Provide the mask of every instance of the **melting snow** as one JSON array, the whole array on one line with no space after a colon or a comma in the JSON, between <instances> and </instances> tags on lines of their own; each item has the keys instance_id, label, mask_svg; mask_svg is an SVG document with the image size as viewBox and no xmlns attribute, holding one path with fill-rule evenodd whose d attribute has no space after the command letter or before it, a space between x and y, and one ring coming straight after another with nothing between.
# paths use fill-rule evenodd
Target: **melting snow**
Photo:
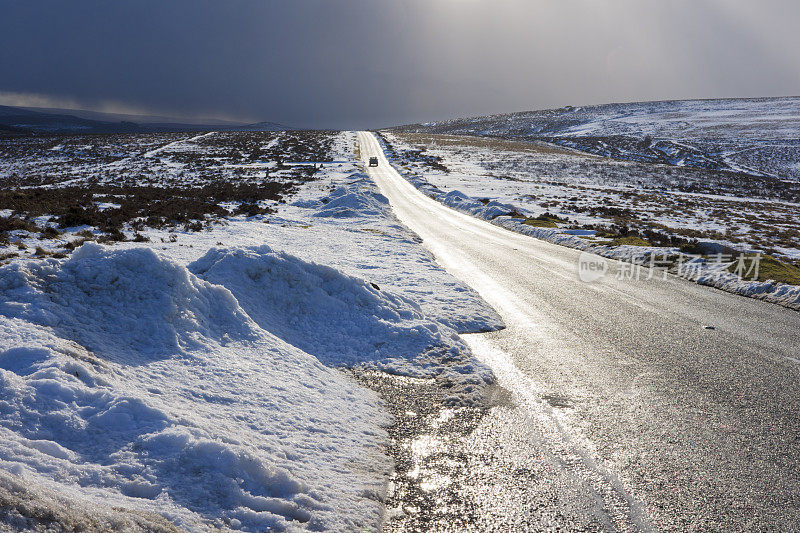
<instances>
[{"instance_id":1,"label":"melting snow","mask_svg":"<svg viewBox=\"0 0 800 533\"><path fill-rule=\"evenodd\" d=\"M180 526L193 528L217 522L253 530L304 525L314 528L349 529L376 525L380 517L381 478L390 468L379 446L386 437L376 423L388 423L377 398L313 357L262 329L248 316L228 290L199 279L188 270L145 249L114 251L86 244L68 259L0 268L0 334L5 342L0 357L0 429L4 444L0 449L0 466L84 498L160 512Z\"/></svg>"}]
</instances>

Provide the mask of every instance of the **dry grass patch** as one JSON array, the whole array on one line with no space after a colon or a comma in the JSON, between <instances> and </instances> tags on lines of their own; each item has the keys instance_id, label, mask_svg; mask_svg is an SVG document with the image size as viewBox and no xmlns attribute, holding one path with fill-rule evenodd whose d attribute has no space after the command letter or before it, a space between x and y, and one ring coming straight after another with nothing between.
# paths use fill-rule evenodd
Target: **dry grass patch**
<instances>
[{"instance_id":1,"label":"dry grass patch","mask_svg":"<svg viewBox=\"0 0 800 533\"><path fill-rule=\"evenodd\" d=\"M635 246L653 246L653 244L646 240L638 236L634 235L626 235L628 236L619 237L611 241L611 245L616 246L628 245Z\"/></svg>"},{"instance_id":2,"label":"dry grass patch","mask_svg":"<svg viewBox=\"0 0 800 533\"><path fill-rule=\"evenodd\" d=\"M558 224L554 221L550 219L528 218L523 223L523 224L535 227L548 228L558 228Z\"/></svg>"},{"instance_id":3,"label":"dry grass patch","mask_svg":"<svg viewBox=\"0 0 800 533\"><path fill-rule=\"evenodd\" d=\"M777 282L795 285L800 285L800 269L796 266L783 262L769 255L761 255L758 264L758 274L756 279L759 281L773 280ZM747 255L744 261L745 267L749 270L752 264L756 259L757 255ZM737 262L735 262L727 269L731 272L735 272L737 267ZM746 270L742 273L744 279L750 278Z\"/></svg>"}]
</instances>

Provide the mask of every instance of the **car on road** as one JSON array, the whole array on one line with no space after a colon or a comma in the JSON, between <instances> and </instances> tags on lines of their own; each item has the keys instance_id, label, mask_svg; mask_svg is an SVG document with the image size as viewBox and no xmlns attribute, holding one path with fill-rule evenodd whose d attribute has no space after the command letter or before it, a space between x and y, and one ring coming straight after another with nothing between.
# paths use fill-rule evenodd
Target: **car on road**
<instances>
[{"instance_id":1,"label":"car on road","mask_svg":"<svg viewBox=\"0 0 800 533\"><path fill-rule=\"evenodd\" d=\"M369 160L369 167L377 167L378 165L378 158L376 157L370 157Z\"/></svg>"}]
</instances>

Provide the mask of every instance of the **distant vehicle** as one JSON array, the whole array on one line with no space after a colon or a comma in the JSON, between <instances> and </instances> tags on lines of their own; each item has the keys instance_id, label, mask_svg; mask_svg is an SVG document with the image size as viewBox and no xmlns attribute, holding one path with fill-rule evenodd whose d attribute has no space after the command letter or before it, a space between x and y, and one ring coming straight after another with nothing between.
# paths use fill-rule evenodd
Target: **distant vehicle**
<instances>
[{"instance_id":1,"label":"distant vehicle","mask_svg":"<svg viewBox=\"0 0 800 533\"><path fill-rule=\"evenodd\" d=\"M378 165L378 158L376 157L370 157L369 160L369 167L377 167Z\"/></svg>"}]
</instances>

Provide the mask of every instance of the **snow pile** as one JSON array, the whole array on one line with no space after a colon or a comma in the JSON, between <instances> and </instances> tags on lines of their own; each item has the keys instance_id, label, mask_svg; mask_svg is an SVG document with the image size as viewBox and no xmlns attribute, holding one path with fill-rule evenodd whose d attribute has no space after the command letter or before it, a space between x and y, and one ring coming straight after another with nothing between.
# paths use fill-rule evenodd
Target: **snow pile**
<instances>
[{"instance_id":1,"label":"snow pile","mask_svg":"<svg viewBox=\"0 0 800 533\"><path fill-rule=\"evenodd\" d=\"M184 267L159 258L152 251L132 250L115 254L92 243L78 249L67 262L31 262L13 264L0 272L0 291L6 298L0 304L0 314L53 328L60 336L73 340L93 351L102 350L104 358L118 362L142 363L153 357L167 357L183 353L184 349L202 346L205 337L220 338L224 335L240 340L255 336L246 317L231 294L223 288L213 287L191 275Z\"/></svg>"},{"instance_id":2,"label":"snow pile","mask_svg":"<svg viewBox=\"0 0 800 533\"><path fill-rule=\"evenodd\" d=\"M763 282L742 280L739 276L732 273L725 273L721 274L717 271L708 272L701 270L690 278L698 283L710 286L733 293L782 305L789 308L800 310L800 286L781 283L769 280Z\"/></svg>"},{"instance_id":3,"label":"snow pile","mask_svg":"<svg viewBox=\"0 0 800 533\"><path fill-rule=\"evenodd\" d=\"M198 276L230 290L248 314L263 329L315 356L325 364L351 366L366 364L394 373L419 377L441 376L465 385L467 394L471 393L473 385L492 381L491 373L486 367L469 356L469 350L454 330L423 315L417 304L363 280L345 275L332 268L301 260L283 252L277 252L266 246L246 249L213 249L187 268Z\"/></svg>"},{"instance_id":4,"label":"snow pile","mask_svg":"<svg viewBox=\"0 0 800 533\"><path fill-rule=\"evenodd\" d=\"M495 200L490 200L487 202L483 202L470 197L458 190L454 190L441 197L440 201L448 206L482 219L491 220L499 216L506 215L515 211L515 208L509 204L502 203Z\"/></svg>"},{"instance_id":5,"label":"snow pile","mask_svg":"<svg viewBox=\"0 0 800 533\"><path fill-rule=\"evenodd\" d=\"M380 216L384 215L389 203L387 198L376 191L373 187L369 186L370 180L364 173L356 172L349 175L350 180L347 184L336 189L327 197L322 199L322 205L314 216L321 217L349 218L351 217Z\"/></svg>"},{"instance_id":6,"label":"snow pile","mask_svg":"<svg viewBox=\"0 0 800 533\"><path fill-rule=\"evenodd\" d=\"M87 244L68 259L28 262L0 268L0 339L0 468L81 505L101 504L160 514L182 528L228 527L253 531L297 529L353 530L376 527L380 520L380 496L390 467L380 448L386 437L379 426L388 422L376 396L306 353L257 326L227 289L211 284L146 249L113 251Z\"/></svg>"},{"instance_id":7,"label":"snow pile","mask_svg":"<svg viewBox=\"0 0 800 533\"><path fill-rule=\"evenodd\" d=\"M577 236L557 228L540 227L524 224L522 219L509 216L501 216L491 220L494 224L519 233L557 244L580 249L588 249L593 245Z\"/></svg>"}]
</instances>

